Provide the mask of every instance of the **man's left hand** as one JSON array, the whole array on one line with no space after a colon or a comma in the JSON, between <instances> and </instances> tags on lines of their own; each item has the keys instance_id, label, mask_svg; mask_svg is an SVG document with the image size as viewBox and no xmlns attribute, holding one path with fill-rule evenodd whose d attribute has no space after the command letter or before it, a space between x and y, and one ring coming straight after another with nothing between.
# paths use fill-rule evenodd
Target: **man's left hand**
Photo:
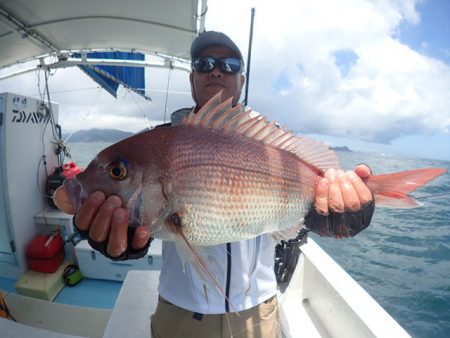
<instances>
[{"instance_id":1,"label":"man's left hand","mask_svg":"<svg viewBox=\"0 0 450 338\"><path fill-rule=\"evenodd\" d=\"M331 169L327 170L324 176L319 182L316 189L315 203L314 207L305 219L305 224L307 228L323 236L330 236L339 238L354 236L369 225L374 211L374 206L373 195L363 181L371 175L371 169L367 166L362 164L357 166L354 171L346 171Z\"/></svg>"},{"instance_id":2,"label":"man's left hand","mask_svg":"<svg viewBox=\"0 0 450 338\"><path fill-rule=\"evenodd\" d=\"M315 207L318 212L323 215L327 215L331 212L357 211L363 206L368 204L373 200L372 193L364 183L363 180L369 177L371 173L370 169L367 165L361 164L356 166L354 171L349 171L345 172L341 170L329 169L326 172L324 178L322 178L317 187L316 194Z\"/></svg>"}]
</instances>

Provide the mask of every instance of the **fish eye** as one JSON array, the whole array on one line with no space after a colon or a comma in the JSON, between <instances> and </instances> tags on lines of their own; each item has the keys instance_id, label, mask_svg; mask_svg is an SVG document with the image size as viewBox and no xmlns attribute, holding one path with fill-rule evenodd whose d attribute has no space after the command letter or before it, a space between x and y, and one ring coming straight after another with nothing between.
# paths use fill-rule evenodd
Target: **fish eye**
<instances>
[{"instance_id":1,"label":"fish eye","mask_svg":"<svg viewBox=\"0 0 450 338\"><path fill-rule=\"evenodd\" d=\"M122 180L126 178L127 176L127 169L124 163L120 161L116 161L109 164L108 163L107 170L108 172L110 177L115 180Z\"/></svg>"}]
</instances>

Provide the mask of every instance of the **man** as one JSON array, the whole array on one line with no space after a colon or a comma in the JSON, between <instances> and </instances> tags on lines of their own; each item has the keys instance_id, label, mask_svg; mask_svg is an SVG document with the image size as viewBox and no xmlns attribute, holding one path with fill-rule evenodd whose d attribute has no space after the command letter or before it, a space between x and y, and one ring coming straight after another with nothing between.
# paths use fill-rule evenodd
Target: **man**
<instances>
[{"instance_id":1,"label":"man","mask_svg":"<svg viewBox=\"0 0 450 338\"><path fill-rule=\"evenodd\" d=\"M183 265L172 242L163 242L163 263L161 271L159 291L160 297L156 312L152 317L152 337L280 337L276 297L277 285L274 270L274 242L265 234L253 239L209 247L208 256L217 268L214 272L226 295L214 287L208 287L194 269ZM352 172L345 173L339 170L330 169L318 184L315 205L306 219L306 226L316 232L335 237L353 235L368 226L373 210L372 195L361 179L370 175L370 168L361 164ZM229 37L222 33L210 31L202 34L194 41L191 48L192 70L190 77L192 96L196 104L194 113L215 94L222 90L222 100L232 97L233 106L238 103L245 80L243 73L243 58L239 49ZM151 241L151 235L146 227L138 227L133 234L128 227L128 211L122 207L122 201L116 196L107 196L99 191L91 194L74 218L75 225L87 235L92 246L104 254L115 259L125 259L141 257L145 254ZM74 213L73 208L63 194L59 194L59 205L65 205L64 211ZM186 110L173 113L172 124L178 124Z\"/></svg>"}]
</instances>

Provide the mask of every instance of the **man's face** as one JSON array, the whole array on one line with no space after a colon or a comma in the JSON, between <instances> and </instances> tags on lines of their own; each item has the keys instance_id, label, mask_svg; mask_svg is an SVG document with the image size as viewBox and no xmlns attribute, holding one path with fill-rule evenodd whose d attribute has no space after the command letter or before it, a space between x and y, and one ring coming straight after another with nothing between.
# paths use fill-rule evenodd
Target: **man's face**
<instances>
[{"instance_id":1,"label":"man's face","mask_svg":"<svg viewBox=\"0 0 450 338\"><path fill-rule=\"evenodd\" d=\"M223 101L233 96L233 105L236 105L240 98L242 88L245 81L245 77L242 73L232 74L223 73L217 66L210 72L204 73L193 70L190 76L192 95L198 106L202 106L217 93L222 90L222 101ZM198 56L209 56L217 58L231 57L235 57L232 51L225 47L220 45L213 45L204 49Z\"/></svg>"}]
</instances>

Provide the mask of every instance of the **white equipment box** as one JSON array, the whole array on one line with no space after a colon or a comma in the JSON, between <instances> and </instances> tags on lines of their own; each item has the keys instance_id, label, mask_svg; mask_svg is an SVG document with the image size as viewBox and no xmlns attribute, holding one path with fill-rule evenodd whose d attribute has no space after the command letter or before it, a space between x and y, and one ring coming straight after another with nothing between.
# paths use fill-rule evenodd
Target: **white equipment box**
<instances>
[{"instance_id":1,"label":"white equipment box","mask_svg":"<svg viewBox=\"0 0 450 338\"><path fill-rule=\"evenodd\" d=\"M160 270L162 262L162 242L158 239L154 239L150 246L149 250L146 256L136 260L114 261L104 256L100 253L91 248L86 239L78 243L75 248L76 255L79 267L84 277L96 279L102 279L118 281L123 281L130 270Z\"/></svg>"},{"instance_id":2,"label":"white equipment box","mask_svg":"<svg viewBox=\"0 0 450 338\"><path fill-rule=\"evenodd\" d=\"M47 175L51 173L58 164L56 152L58 112L58 105L22 95L10 93L0 93L0 255L0 269L2 277L17 278L27 271L26 249L28 244L34 236L40 232L42 228L35 226L33 218L35 214L44 209L47 205L45 196Z\"/></svg>"}]
</instances>

